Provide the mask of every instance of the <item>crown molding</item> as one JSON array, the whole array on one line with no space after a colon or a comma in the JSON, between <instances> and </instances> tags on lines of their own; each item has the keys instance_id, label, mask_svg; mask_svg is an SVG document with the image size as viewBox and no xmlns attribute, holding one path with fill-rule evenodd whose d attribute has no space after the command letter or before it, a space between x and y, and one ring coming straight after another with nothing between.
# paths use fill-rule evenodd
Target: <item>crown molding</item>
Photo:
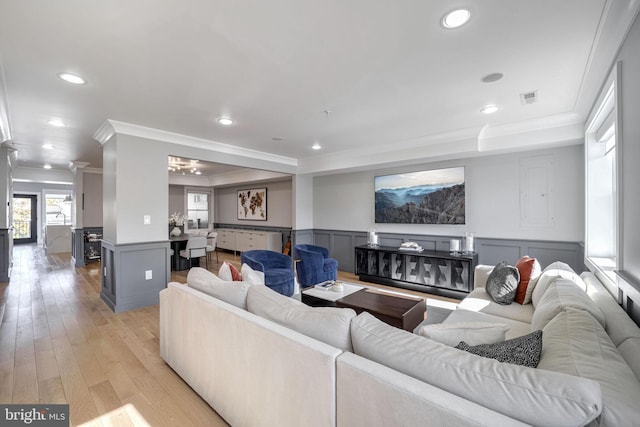
<instances>
[{"instance_id":1,"label":"crown molding","mask_svg":"<svg viewBox=\"0 0 640 427\"><path fill-rule=\"evenodd\" d=\"M166 131L113 120L108 119L103 124L96 132L93 137L103 145L115 134L119 134L132 136L154 140L211 151L234 155L272 162L290 166L297 166L298 162L297 159L254 150L223 143Z\"/></svg>"},{"instance_id":2,"label":"crown molding","mask_svg":"<svg viewBox=\"0 0 640 427\"><path fill-rule=\"evenodd\" d=\"M69 163L69 168L73 173L77 172L78 168L83 170L91 163L85 162L73 161Z\"/></svg>"}]
</instances>

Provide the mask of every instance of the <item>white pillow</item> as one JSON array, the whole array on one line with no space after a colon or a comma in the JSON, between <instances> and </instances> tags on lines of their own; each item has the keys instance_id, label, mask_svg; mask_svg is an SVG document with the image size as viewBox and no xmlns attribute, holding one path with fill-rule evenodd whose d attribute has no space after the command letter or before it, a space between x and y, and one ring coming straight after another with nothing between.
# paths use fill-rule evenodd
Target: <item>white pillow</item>
<instances>
[{"instance_id":1,"label":"white pillow","mask_svg":"<svg viewBox=\"0 0 640 427\"><path fill-rule=\"evenodd\" d=\"M226 302L242 309L246 309L246 301L248 289L251 287L251 284L237 281L223 281L214 274L203 268L198 267L190 268L187 278L187 286Z\"/></svg>"},{"instance_id":2,"label":"white pillow","mask_svg":"<svg viewBox=\"0 0 640 427\"><path fill-rule=\"evenodd\" d=\"M242 280L251 284L256 284L265 285L264 276L264 272L260 271L253 270L248 264L242 264L240 272L241 272Z\"/></svg>"},{"instance_id":3,"label":"white pillow","mask_svg":"<svg viewBox=\"0 0 640 427\"><path fill-rule=\"evenodd\" d=\"M463 341L472 346L484 344L492 344L505 341L505 333L509 330L509 326L505 324L482 322L468 322L452 323L445 323L424 325L418 329L417 334L449 346L454 347Z\"/></svg>"},{"instance_id":4,"label":"white pillow","mask_svg":"<svg viewBox=\"0 0 640 427\"><path fill-rule=\"evenodd\" d=\"M219 276L221 280L227 281L231 281L233 280L231 272L229 265L225 262L223 262L219 269L218 276Z\"/></svg>"}]
</instances>

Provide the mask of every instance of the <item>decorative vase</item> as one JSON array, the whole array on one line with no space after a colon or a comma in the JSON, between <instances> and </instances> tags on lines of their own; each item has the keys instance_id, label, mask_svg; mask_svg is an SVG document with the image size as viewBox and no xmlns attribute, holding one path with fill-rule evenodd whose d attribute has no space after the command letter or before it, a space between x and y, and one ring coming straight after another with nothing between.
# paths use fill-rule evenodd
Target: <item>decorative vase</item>
<instances>
[{"instance_id":1,"label":"decorative vase","mask_svg":"<svg viewBox=\"0 0 640 427\"><path fill-rule=\"evenodd\" d=\"M176 226L170 231L171 236L177 237L181 235L182 234L182 230L177 226Z\"/></svg>"}]
</instances>

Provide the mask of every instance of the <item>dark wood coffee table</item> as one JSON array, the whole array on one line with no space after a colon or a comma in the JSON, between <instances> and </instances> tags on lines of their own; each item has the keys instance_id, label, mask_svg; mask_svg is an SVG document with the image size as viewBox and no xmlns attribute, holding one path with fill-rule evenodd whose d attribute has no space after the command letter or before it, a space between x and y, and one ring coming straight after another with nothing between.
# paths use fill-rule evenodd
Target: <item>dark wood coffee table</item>
<instances>
[{"instance_id":1,"label":"dark wood coffee table","mask_svg":"<svg viewBox=\"0 0 640 427\"><path fill-rule=\"evenodd\" d=\"M375 292L367 289L363 289L335 301L336 307L345 307L354 309L358 314L363 311L366 311L384 322L388 324L405 330L412 331L417 325L423 321L426 309L425 300L420 298L401 297Z\"/></svg>"}]
</instances>

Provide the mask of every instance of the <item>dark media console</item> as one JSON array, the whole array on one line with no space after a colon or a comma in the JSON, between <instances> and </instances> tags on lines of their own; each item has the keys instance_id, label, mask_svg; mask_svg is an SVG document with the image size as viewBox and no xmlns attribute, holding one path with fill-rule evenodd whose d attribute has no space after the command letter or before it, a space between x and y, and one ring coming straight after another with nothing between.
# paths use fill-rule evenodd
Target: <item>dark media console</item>
<instances>
[{"instance_id":1,"label":"dark media console","mask_svg":"<svg viewBox=\"0 0 640 427\"><path fill-rule=\"evenodd\" d=\"M378 246L374 247L364 245L355 247L356 273L360 280L456 298L463 298L473 289L474 277L474 272L478 259L478 253L455 255L442 251L429 251L415 252L400 250L395 247Z\"/></svg>"}]
</instances>

